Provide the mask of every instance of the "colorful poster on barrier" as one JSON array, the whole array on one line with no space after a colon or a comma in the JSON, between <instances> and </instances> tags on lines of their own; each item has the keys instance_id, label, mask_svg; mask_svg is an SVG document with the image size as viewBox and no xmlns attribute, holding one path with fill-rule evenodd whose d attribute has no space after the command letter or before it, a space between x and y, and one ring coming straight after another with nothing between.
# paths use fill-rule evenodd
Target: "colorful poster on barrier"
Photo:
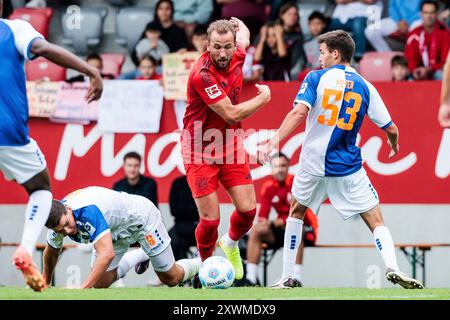
<instances>
[{"instance_id":1,"label":"colorful poster on barrier","mask_svg":"<svg viewBox=\"0 0 450 320\"><path fill-rule=\"evenodd\" d=\"M197 52L187 52L183 53L178 53L168 54L163 57L163 77L165 93L165 98L169 100L186 100L187 83L190 72L194 64L201 55Z\"/></svg>"},{"instance_id":2,"label":"colorful poster on barrier","mask_svg":"<svg viewBox=\"0 0 450 320\"><path fill-rule=\"evenodd\" d=\"M56 108L55 112L51 118L51 120L58 122L64 122L89 123L90 121L97 120L98 116L98 107L99 103L98 101L94 101L88 104L84 98L89 88L89 83L85 82L75 82L71 84L70 83L60 82L58 93L56 99Z\"/></svg>"},{"instance_id":3,"label":"colorful poster on barrier","mask_svg":"<svg viewBox=\"0 0 450 320\"><path fill-rule=\"evenodd\" d=\"M27 82L27 94L29 106L29 113L30 117L50 117L54 114L56 107L56 99L58 92L59 86L59 82Z\"/></svg>"},{"instance_id":4,"label":"colorful poster on barrier","mask_svg":"<svg viewBox=\"0 0 450 320\"><path fill-rule=\"evenodd\" d=\"M137 132L148 133L158 133L160 129L160 123L163 105L163 90L158 81L154 80L141 81L119 80L104 81L104 89L102 97L100 101L98 125L102 132L126 133L133 133Z\"/></svg>"}]
</instances>

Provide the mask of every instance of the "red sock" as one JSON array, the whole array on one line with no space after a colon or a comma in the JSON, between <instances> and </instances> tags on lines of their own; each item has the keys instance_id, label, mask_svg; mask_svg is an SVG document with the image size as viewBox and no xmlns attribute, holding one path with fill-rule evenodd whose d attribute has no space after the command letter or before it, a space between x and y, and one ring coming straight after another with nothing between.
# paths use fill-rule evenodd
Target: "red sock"
<instances>
[{"instance_id":1,"label":"red sock","mask_svg":"<svg viewBox=\"0 0 450 320\"><path fill-rule=\"evenodd\" d=\"M200 256L201 260L203 261L209 257L212 256L214 251L216 242L218 237L218 228L220 220L219 219L215 220L207 220L200 218L199 224L197 226L195 231L195 235Z\"/></svg>"},{"instance_id":2,"label":"red sock","mask_svg":"<svg viewBox=\"0 0 450 320\"><path fill-rule=\"evenodd\" d=\"M228 234L232 240L237 241L243 237L251 228L253 224L254 218L256 214L256 208L246 212L238 212L236 209L232 214L230 220L230 228Z\"/></svg>"}]
</instances>

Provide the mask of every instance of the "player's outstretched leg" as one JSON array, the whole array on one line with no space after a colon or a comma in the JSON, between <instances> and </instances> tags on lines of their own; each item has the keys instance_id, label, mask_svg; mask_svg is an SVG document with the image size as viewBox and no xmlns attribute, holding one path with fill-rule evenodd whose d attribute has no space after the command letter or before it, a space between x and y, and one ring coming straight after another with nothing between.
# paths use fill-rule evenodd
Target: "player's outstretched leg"
<instances>
[{"instance_id":1,"label":"player's outstretched leg","mask_svg":"<svg viewBox=\"0 0 450 320\"><path fill-rule=\"evenodd\" d=\"M22 184L29 194L29 199L25 213L25 220L21 244L14 253L13 258L13 262L17 269L21 271L27 284L35 291L43 291L46 287L45 280L34 264L32 258L32 254L35 248L39 236L48 218L50 212L52 201L52 194L50 191L50 178L46 169L26 182Z\"/></svg>"},{"instance_id":2,"label":"player's outstretched leg","mask_svg":"<svg viewBox=\"0 0 450 320\"><path fill-rule=\"evenodd\" d=\"M302 240L303 223L303 219L308 208L300 204L294 198L291 203L289 216L286 220L286 225L285 229L283 253L283 271L280 279L272 285L272 288L277 289L287 289L302 286L301 282L298 281L295 276L295 265L299 247Z\"/></svg>"},{"instance_id":3,"label":"player's outstretched leg","mask_svg":"<svg viewBox=\"0 0 450 320\"><path fill-rule=\"evenodd\" d=\"M248 184L244 185L240 185L226 189L232 199L236 209L232 214L230 218L230 226L227 234L223 235L219 243L219 245L232 265L235 271L235 279L238 280L242 279L244 274L243 266L238 245L238 241L251 229L256 213L256 196L254 190L253 184Z\"/></svg>"},{"instance_id":4,"label":"player's outstretched leg","mask_svg":"<svg viewBox=\"0 0 450 320\"><path fill-rule=\"evenodd\" d=\"M383 260L386 266L386 279L395 284L398 284L404 288L409 289L423 289L423 284L417 280L400 271L398 265L395 252L395 247L389 229L384 224L379 206L377 205L376 207L360 215L373 233L375 245Z\"/></svg>"}]
</instances>

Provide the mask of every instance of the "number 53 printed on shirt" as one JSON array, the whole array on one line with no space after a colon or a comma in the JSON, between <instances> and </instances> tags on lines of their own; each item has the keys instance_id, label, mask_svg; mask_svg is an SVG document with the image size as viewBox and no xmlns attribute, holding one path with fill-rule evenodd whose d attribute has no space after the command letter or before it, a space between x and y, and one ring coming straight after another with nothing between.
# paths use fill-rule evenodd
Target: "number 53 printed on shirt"
<instances>
[{"instance_id":1,"label":"number 53 printed on shirt","mask_svg":"<svg viewBox=\"0 0 450 320\"><path fill-rule=\"evenodd\" d=\"M344 100L341 107L346 108L345 113L351 116L346 123L344 117L338 119L339 113L339 108L337 105L330 103L330 97L333 96L335 97L335 101L340 101L342 98L342 91L338 90L330 89L325 89L323 98L322 103L322 107L324 111L318 118L318 123L323 125L330 126L335 126L337 122L337 127L343 130L353 130L353 125L357 117L357 113L360 109L362 101L361 95L355 92L349 91L344 95ZM331 116L327 117L326 118L325 111L331 110ZM351 100L355 101L354 102L353 107L349 105Z\"/></svg>"}]
</instances>

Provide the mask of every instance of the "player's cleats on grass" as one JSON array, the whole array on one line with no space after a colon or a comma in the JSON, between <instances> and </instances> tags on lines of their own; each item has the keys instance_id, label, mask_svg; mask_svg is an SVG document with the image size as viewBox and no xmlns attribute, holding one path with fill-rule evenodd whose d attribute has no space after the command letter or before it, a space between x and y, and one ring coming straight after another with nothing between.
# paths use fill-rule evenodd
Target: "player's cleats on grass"
<instances>
[{"instance_id":1,"label":"player's cleats on grass","mask_svg":"<svg viewBox=\"0 0 450 320\"><path fill-rule=\"evenodd\" d=\"M399 284L401 286L406 289L423 289L424 287L422 283L415 279L407 276L407 275L399 271L394 270L389 268L386 272L386 279L395 284Z\"/></svg>"},{"instance_id":2,"label":"player's cleats on grass","mask_svg":"<svg viewBox=\"0 0 450 320\"><path fill-rule=\"evenodd\" d=\"M141 262L135 265L135 270L136 274L140 275L141 274L148 270L150 260L148 258L148 260Z\"/></svg>"},{"instance_id":3,"label":"player's cleats on grass","mask_svg":"<svg viewBox=\"0 0 450 320\"><path fill-rule=\"evenodd\" d=\"M261 285L258 279L256 282L257 283L254 283L250 281L247 279L245 279L243 286L248 287L261 287Z\"/></svg>"},{"instance_id":4,"label":"player's cleats on grass","mask_svg":"<svg viewBox=\"0 0 450 320\"><path fill-rule=\"evenodd\" d=\"M237 246L233 248L227 247L224 242L224 236L223 235L219 242L219 246L225 254L227 259L230 261L234 269L235 273L235 279L238 280L242 279L244 274L244 271L241 257L239 247Z\"/></svg>"},{"instance_id":5,"label":"player's cleats on grass","mask_svg":"<svg viewBox=\"0 0 450 320\"><path fill-rule=\"evenodd\" d=\"M17 269L21 271L23 275L26 284L35 291L41 292L46 288L46 284L45 280L43 276L36 268L33 261L31 256L26 250L23 246L19 246L16 250L13 256L13 262Z\"/></svg>"},{"instance_id":6,"label":"player's cleats on grass","mask_svg":"<svg viewBox=\"0 0 450 320\"><path fill-rule=\"evenodd\" d=\"M301 282L291 277L285 277L287 278L282 278L280 279L271 286L271 288L278 289L289 289L297 287L301 287L303 286Z\"/></svg>"}]
</instances>

